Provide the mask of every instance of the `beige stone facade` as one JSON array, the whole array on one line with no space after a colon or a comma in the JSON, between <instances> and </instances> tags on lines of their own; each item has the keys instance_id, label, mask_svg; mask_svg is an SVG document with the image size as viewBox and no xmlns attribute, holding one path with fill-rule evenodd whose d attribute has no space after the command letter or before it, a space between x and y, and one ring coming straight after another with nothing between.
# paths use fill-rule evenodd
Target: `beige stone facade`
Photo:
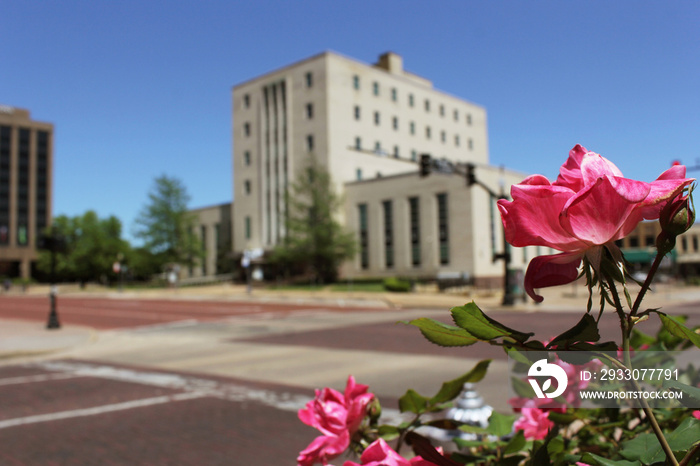
<instances>
[{"instance_id":1,"label":"beige stone facade","mask_svg":"<svg viewBox=\"0 0 700 466\"><path fill-rule=\"evenodd\" d=\"M362 247L359 256L343 265L341 274L349 278L396 276L421 278L462 277L480 285L497 286L503 281L503 262L493 258L503 252L503 232L496 202L480 185L468 187L464 176L436 174L420 178L418 162L422 153L459 164L475 164L477 178L494 192L508 191L511 184L522 181L527 175L489 166L487 119L485 108L434 88L429 80L404 70L402 57L394 53L382 54L376 64L367 64L333 52L325 52L234 86L232 93L233 171L234 188L232 248L237 258L246 250L270 251L284 235L285 194L312 156L327 167L345 206L337 217L347 228L357 234ZM532 257L553 252L546 248L508 248L512 268L523 271ZM198 215L204 223L210 212L205 208ZM210 273L211 265L208 261L205 269L195 273ZM208 258L214 251L208 246Z\"/></svg>"},{"instance_id":2,"label":"beige stone facade","mask_svg":"<svg viewBox=\"0 0 700 466\"><path fill-rule=\"evenodd\" d=\"M36 243L43 229L51 224L52 206L53 124L31 120L29 110L0 105L0 276L30 278L32 265L37 258Z\"/></svg>"},{"instance_id":3,"label":"beige stone facade","mask_svg":"<svg viewBox=\"0 0 700 466\"><path fill-rule=\"evenodd\" d=\"M369 65L333 52L326 52L235 86L233 90L233 118L234 216L237 220L234 229L234 248L237 253L254 248L269 250L284 236L284 193L312 155L327 167L341 194L345 182L383 177L417 170L418 154L426 153L456 161L488 163L486 116L484 108L434 89L430 81L404 71L401 57L392 53L384 54L376 65Z\"/></svg>"},{"instance_id":4,"label":"beige stone facade","mask_svg":"<svg viewBox=\"0 0 700 466\"><path fill-rule=\"evenodd\" d=\"M462 278L481 287L500 286L503 276L503 261L493 259L503 252L503 229L496 201L481 185L467 186L465 176L434 173L422 179L416 172L383 178L346 184L346 213L349 229L357 231L360 250L357 259L344 265L343 274L352 278L391 276L422 278ZM502 186L507 193L512 184L522 181L523 174L480 164L475 171L477 179L499 195ZM530 259L537 255L553 253L551 249L538 247L516 248L508 246L511 262L510 267L524 272Z\"/></svg>"},{"instance_id":5,"label":"beige stone facade","mask_svg":"<svg viewBox=\"0 0 700 466\"><path fill-rule=\"evenodd\" d=\"M204 251L204 259L187 271L185 276L194 277L210 276L229 272L223 262L231 259L232 249L232 203L227 203L218 205L196 209L189 211L195 218L195 232Z\"/></svg>"}]
</instances>

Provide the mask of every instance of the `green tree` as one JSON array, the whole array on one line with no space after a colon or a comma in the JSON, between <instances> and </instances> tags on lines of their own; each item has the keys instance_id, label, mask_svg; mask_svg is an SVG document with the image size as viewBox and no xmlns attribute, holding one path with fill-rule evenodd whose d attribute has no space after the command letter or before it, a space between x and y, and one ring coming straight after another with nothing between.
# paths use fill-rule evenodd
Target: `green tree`
<instances>
[{"instance_id":1,"label":"green tree","mask_svg":"<svg viewBox=\"0 0 700 466\"><path fill-rule=\"evenodd\" d=\"M101 220L94 211L88 211L81 216L70 217L66 216L59 216L54 219L51 227L47 230L62 237L65 242L64 252L57 254L56 259L56 276L62 280L87 282L92 281L100 281L113 274L112 264L129 251L129 243L121 238L122 228L121 221L113 216ZM38 268L47 278L51 271L51 253L47 251L41 251L38 263Z\"/></svg>"},{"instance_id":2,"label":"green tree","mask_svg":"<svg viewBox=\"0 0 700 466\"><path fill-rule=\"evenodd\" d=\"M169 263L181 264L187 266L194 265L202 256L203 252L199 241L194 232L195 217L187 211L190 198L182 181L176 178L163 175L155 179L153 187L148 195L148 201L137 217L134 233L135 237L144 241L144 247L158 260L160 268Z\"/></svg>"},{"instance_id":3,"label":"green tree","mask_svg":"<svg viewBox=\"0 0 700 466\"><path fill-rule=\"evenodd\" d=\"M301 270L312 275L321 283L331 283L338 278L338 269L342 262L354 256L356 252L356 241L353 233L345 231L335 216L342 204L342 200L334 189L329 171L312 156L308 165L291 186L291 191L286 194L287 212L285 237L273 252L272 260L286 270Z\"/></svg>"}]
</instances>

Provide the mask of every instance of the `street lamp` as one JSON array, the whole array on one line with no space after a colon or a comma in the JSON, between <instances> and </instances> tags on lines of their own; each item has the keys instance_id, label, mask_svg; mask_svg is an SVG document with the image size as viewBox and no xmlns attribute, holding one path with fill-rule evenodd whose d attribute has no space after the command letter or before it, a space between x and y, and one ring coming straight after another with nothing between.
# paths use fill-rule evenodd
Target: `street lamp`
<instances>
[{"instance_id":1,"label":"street lamp","mask_svg":"<svg viewBox=\"0 0 700 466\"><path fill-rule=\"evenodd\" d=\"M56 274L56 254L60 252L64 252L66 247L66 242L62 235L52 231L52 232L41 236L39 240L39 249L43 249L48 250L51 254L51 266L50 279L51 283L50 292L50 310L47 325L47 329L59 329L61 326L58 317L56 306L57 297Z\"/></svg>"}]
</instances>

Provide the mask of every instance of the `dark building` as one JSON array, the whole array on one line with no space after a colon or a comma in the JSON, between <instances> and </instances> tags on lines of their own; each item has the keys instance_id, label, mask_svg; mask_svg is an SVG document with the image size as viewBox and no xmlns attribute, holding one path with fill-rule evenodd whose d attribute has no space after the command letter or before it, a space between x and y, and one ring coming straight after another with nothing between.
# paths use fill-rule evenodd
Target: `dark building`
<instances>
[{"instance_id":1,"label":"dark building","mask_svg":"<svg viewBox=\"0 0 700 466\"><path fill-rule=\"evenodd\" d=\"M0 105L0 276L30 278L33 264L37 258L37 240L44 228L51 224L52 193L53 125L49 123L32 121L28 110Z\"/></svg>"}]
</instances>

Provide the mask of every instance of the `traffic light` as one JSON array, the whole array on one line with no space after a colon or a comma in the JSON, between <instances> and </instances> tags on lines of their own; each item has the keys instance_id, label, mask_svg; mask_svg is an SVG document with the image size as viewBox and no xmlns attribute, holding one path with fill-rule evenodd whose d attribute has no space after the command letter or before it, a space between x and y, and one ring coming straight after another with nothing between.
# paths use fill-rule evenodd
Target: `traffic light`
<instances>
[{"instance_id":1,"label":"traffic light","mask_svg":"<svg viewBox=\"0 0 700 466\"><path fill-rule=\"evenodd\" d=\"M476 177L475 174L475 165L470 163L468 164L467 165L467 172L466 174L467 186L471 186L477 183Z\"/></svg>"},{"instance_id":2,"label":"traffic light","mask_svg":"<svg viewBox=\"0 0 700 466\"><path fill-rule=\"evenodd\" d=\"M424 177L428 176L431 172L432 163L431 156L428 154L421 154L420 163L420 177Z\"/></svg>"}]
</instances>

